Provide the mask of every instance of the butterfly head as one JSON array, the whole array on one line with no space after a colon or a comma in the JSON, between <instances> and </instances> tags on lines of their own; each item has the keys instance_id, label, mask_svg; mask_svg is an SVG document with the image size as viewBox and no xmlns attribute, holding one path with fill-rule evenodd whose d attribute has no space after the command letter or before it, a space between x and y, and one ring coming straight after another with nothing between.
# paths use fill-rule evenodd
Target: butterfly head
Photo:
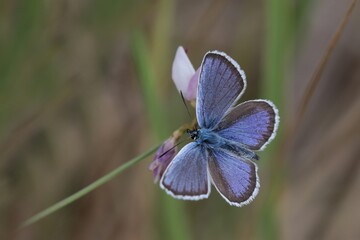
<instances>
[{"instance_id":1,"label":"butterfly head","mask_svg":"<svg viewBox=\"0 0 360 240\"><path fill-rule=\"evenodd\" d=\"M187 130L188 135L189 133L190 138L194 140L195 142L199 137L199 130L197 129L192 130L188 129Z\"/></svg>"},{"instance_id":2,"label":"butterfly head","mask_svg":"<svg viewBox=\"0 0 360 240\"><path fill-rule=\"evenodd\" d=\"M203 128L201 128L199 129L192 130L188 129L187 132L191 138L192 139L199 144L202 144L208 147L213 148L217 148L222 146L226 143L225 142L222 138L218 136L219 135L211 130Z\"/></svg>"}]
</instances>

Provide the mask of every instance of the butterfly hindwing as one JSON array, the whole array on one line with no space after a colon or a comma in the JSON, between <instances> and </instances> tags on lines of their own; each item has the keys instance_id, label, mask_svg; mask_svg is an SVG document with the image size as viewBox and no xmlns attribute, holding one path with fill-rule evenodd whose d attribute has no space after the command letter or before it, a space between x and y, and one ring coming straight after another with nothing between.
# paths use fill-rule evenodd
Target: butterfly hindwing
<instances>
[{"instance_id":1,"label":"butterfly hindwing","mask_svg":"<svg viewBox=\"0 0 360 240\"><path fill-rule=\"evenodd\" d=\"M247 159L234 155L229 152L219 149L215 150L209 150L209 170L213 184L225 200L231 205L240 207L251 202L257 194L260 186L257 171L257 165L253 162Z\"/></svg>"},{"instance_id":2,"label":"butterfly hindwing","mask_svg":"<svg viewBox=\"0 0 360 240\"><path fill-rule=\"evenodd\" d=\"M167 193L176 198L190 200L197 200L207 198L210 193L210 181L208 177L207 166L207 152L203 146L197 144L196 142L192 142L183 147L166 169L160 182L160 186L165 189Z\"/></svg>"},{"instance_id":3,"label":"butterfly hindwing","mask_svg":"<svg viewBox=\"0 0 360 240\"><path fill-rule=\"evenodd\" d=\"M241 144L251 150L262 150L275 136L279 122L278 111L272 102L265 100L252 100L240 104L233 108L220 122L215 128L214 131L224 138Z\"/></svg>"},{"instance_id":4,"label":"butterfly hindwing","mask_svg":"<svg viewBox=\"0 0 360 240\"><path fill-rule=\"evenodd\" d=\"M221 119L228 110L242 94L246 87L246 78L244 73L236 62L224 53L216 51L206 53L202 63L198 86L196 114L200 128L212 129Z\"/></svg>"}]
</instances>

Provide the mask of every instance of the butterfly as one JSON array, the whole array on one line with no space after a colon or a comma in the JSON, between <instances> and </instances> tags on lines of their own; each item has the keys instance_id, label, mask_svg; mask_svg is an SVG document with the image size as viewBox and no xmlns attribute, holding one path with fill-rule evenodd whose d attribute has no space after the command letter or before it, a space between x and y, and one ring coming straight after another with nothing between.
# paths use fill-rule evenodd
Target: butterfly
<instances>
[{"instance_id":1,"label":"butterfly","mask_svg":"<svg viewBox=\"0 0 360 240\"><path fill-rule=\"evenodd\" d=\"M160 180L160 186L169 194L175 198L187 200L198 200L208 198L211 191L211 183L215 187L222 197L231 205L240 207L251 202L257 194L260 186L258 174L258 168L255 162L259 158L255 151L263 150L271 140L275 137L279 122L278 110L271 101L258 99L248 101L235 105L246 89L246 80L245 73L235 61L223 52L211 51L204 56L201 67L197 92L196 107L196 115L199 129L187 130L193 141L184 146L169 164Z\"/></svg>"}]
</instances>

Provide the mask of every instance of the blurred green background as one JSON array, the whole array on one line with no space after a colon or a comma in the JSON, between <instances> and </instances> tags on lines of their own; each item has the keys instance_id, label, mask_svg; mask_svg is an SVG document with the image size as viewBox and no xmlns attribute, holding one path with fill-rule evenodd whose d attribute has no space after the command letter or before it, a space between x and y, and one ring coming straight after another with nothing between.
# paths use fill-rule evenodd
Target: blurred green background
<instances>
[{"instance_id":1,"label":"blurred green background","mask_svg":"<svg viewBox=\"0 0 360 240\"><path fill-rule=\"evenodd\" d=\"M287 1L283 0L252 1L218 0L209 1L71 0L6 0L0 2L0 239L225 239L360 239L359 219L360 181L360 5L357 5L309 103L304 117L290 134L283 134L293 125L306 88L332 37L350 5L350 0ZM131 168L110 182L71 205L27 228L19 229L19 225L27 218L82 188L128 160L165 139L179 126L189 121L186 111L171 79L171 65L178 45L183 45L196 69L207 51L216 49L225 52L239 62L248 77L248 88L242 99L266 98L272 100L279 107L281 119L279 135L261 155L259 166L261 184L260 193L251 204L242 208L231 207L213 190L209 199L196 202L187 202L173 199L152 182L152 173L147 170L150 158Z\"/></svg>"}]
</instances>

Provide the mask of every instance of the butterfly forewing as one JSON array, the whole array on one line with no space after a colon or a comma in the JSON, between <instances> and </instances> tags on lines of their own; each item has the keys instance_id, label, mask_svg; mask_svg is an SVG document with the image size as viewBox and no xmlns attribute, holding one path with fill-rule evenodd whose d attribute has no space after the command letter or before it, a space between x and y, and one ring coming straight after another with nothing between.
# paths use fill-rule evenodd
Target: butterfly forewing
<instances>
[{"instance_id":1,"label":"butterfly forewing","mask_svg":"<svg viewBox=\"0 0 360 240\"><path fill-rule=\"evenodd\" d=\"M192 142L183 147L169 165L165 171L160 183L160 186L169 194L176 198L191 200L197 200L207 198L210 192L210 182L207 171L207 152L204 147L194 142Z\"/></svg>"},{"instance_id":2,"label":"butterfly forewing","mask_svg":"<svg viewBox=\"0 0 360 240\"><path fill-rule=\"evenodd\" d=\"M229 112L214 129L219 135L229 140L231 140L241 144L252 150L262 150L275 136L279 121L278 112L275 106L270 101L264 100L251 100L238 105Z\"/></svg>"},{"instance_id":3,"label":"butterfly forewing","mask_svg":"<svg viewBox=\"0 0 360 240\"><path fill-rule=\"evenodd\" d=\"M228 110L241 95L244 91L246 87L246 81L244 73L236 62L224 53L214 51L206 54L203 60L199 80L197 99L197 105L196 110L198 122L200 127L210 129L214 127L221 119Z\"/></svg>"},{"instance_id":4,"label":"butterfly forewing","mask_svg":"<svg viewBox=\"0 0 360 240\"><path fill-rule=\"evenodd\" d=\"M247 204L252 201L255 196L257 195L259 187L259 183L256 164L249 160L233 155L229 152L218 149L216 150L209 150L209 171L214 185L219 192L229 204L240 207Z\"/></svg>"}]
</instances>

